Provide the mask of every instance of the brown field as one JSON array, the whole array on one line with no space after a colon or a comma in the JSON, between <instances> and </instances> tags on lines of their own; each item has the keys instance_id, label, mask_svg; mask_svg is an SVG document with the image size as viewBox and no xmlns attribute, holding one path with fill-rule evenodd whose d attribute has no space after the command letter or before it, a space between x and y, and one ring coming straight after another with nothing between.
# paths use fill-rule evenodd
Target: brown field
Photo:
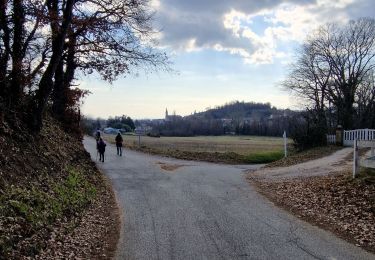
<instances>
[{"instance_id":1,"label":"brown field","mask_svg":"<svg viewBox=\"0 0 375 260\"><path fill-rule=\"evenodd\" d=\"M141 136L141 147L146 147L154 150L167 151L201 152L210 153L219 152L220 153L233 152L240 155L249 155L257 153L279 152L283 152L283 139L276 137L245 136L208 136L186 137L163 137L157 138L145 136ZM138 136L132 135L123 135L124 141L124 145L128 147L138 147ZM114 137L116 136L104 134L104 139L114 144Z\"/></svg>"}]
</instances>

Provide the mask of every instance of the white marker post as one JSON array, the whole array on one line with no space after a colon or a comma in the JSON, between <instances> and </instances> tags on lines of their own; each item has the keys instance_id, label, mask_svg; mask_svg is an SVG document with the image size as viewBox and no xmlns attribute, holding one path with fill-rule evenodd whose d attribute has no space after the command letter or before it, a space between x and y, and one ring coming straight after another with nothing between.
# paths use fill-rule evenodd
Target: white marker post
<instances>
[{"instance_id":1,"label":"white marker post","mask_svg":"<svg viewBox=\"0 0 375 260\"><path fill-rule=\"evenodd\" d=\"M138 137L138 146L141 147L141 135L144 135L145 133L146 132L142 129L137 129L135 132Z\"/></svg>"},{"instance_id":2,"label":"white marker post","mask_svg":"<svg viewBox=\"0 0 375 260\"><path fill-rule=\"evenodd\" d=\"M353 179L356 178L356 177L358 173L359 168L359 164L358 147L358 143L357 139L354 140L354 144L353 147L354 145L353 158Z\"/></svg>"},{"instance_id":3,"label":"white marker post","mask_svg":"<svg viewBox=\"0 0 375 260\"><path fill-rule=\"evenodd\" d=\"M283 134L284 142L284 157L287 157L287 139L286 132L285 130Z\"/></svg>"}]
</instances>

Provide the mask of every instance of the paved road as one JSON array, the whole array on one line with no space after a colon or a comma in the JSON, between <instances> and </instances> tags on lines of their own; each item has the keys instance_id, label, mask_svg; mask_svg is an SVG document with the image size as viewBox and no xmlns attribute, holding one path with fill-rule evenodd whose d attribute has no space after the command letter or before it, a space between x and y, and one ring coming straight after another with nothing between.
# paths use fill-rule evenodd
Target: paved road
<instances>
[{"instance_id":1,"label":"paved road","mask_svg":"<svg viewBox=\"0 0 375 260\"><path fill-rule=\"evenodd\" d=\"M118 259L284 259L375 259L374 255L369 254L329 233L301 221L276 207L257 193L245 180L243 170L258 167L256 166L231 166L197 162L190 162L147 155L132 151L125 151L125 156L118 157L114 146L108 144L106 155L107 159L106 163L98 163L99 168L110 178L123 211L122 239L119 244ZM83 143L95 161L96 155L94 139L86 138ZM168 168L172 166L183 166L172 171L162 170L161 166Z\"/></svg>"}]
</instances>

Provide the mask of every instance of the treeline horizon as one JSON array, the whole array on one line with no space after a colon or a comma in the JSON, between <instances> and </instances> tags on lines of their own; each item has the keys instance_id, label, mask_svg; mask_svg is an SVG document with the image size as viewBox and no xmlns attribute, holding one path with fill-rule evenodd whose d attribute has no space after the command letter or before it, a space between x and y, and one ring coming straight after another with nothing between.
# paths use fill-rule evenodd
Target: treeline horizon
<instances>
[{"instance_id":1,"label":"treeline horizon","mask_svg":"<svg viewBox=\"0 0 375 260\"><path fill-rule=\"evenodd\" d=\"M293 136L302 131L308 122L308 118L312 111L306 110L279 109L268 102L264 103L251 101L247 102L238 100L228 102L223 105L218 105L213 108L209 108L205 111L192 113L186 116L180 116L173 113L166 118L162 119L133 119L128 116L111 116L106 119L89 117L84 119L92 131L98 128L102 129L106 126L121 129L126 129L128 132L133 131L137 127L146 127L152 128L147 132L152 136L179 136L183 137L190 136L245 135L274 136L282 136L285 130L289 136ZM334 133L338 125L337 118L337 114L331 108L324 109L325 117L329 122L324 134Z\"/></svg>"},{"instance_id":2,"label":"treeline horizon","mask_svg":"<svg viewBox=\"0 0 375 260\"><path fill-rule=\"evenodd\" d=\"M289 109L278 109L270 103L263 103L239 101L232 101L205 111L192 114L184 117L177 115L169 115L168 118L160 119L136 119L134 120L127 116L111 116L106 119L88 117L84 118L83 122L86 132L90 133L98 128L102 129L106 126L116 128L123 128L132 131L136 127L142 127L150 128L149 134L153 136L177 136L216 135L225 135L229 134L248 135L281 136L284 131L291 132L291 119L295 120L300 113ZM134 127L132 122L130 121L134 121Z\"/></svg>"},{"instance_id":3,"label":"treeline horizon","mask_svg":"<svg viewBox=\"0 0 375 260\"><path fill-rule=\"evenodd\" d=\"M221 135L251 135L274 136L281 136L285 130L290 131L289 123L287 119L286 111L290 114L295 113L288 109L278 109L269 103L264 103L237 101L233 101L207 110L204 112L200 112L184 117L172 116L167 120L163 122L157 122L152 125L152 133L167 136L172 136Z\"/></svg>"}]
</instances>

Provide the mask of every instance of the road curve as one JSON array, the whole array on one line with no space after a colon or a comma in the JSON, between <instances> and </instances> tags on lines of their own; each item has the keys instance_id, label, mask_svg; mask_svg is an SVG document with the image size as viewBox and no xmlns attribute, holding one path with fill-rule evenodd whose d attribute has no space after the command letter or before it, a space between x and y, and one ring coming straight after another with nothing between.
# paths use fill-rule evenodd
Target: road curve
<instances>
[{"instance_id":1,"label":"road curve","mask_svg":"<svg viewBox=\"0 0 375 260\"><path fill-rule=\"evenodd\" d=\"M260 195L245 181L244 169L255 169L259 166L232 166L171 159L125 150L123 158L116 155L116 147L107 144L106 159L104 163L97 162L98 166L110 179L123 212L123 225L117 255L117 259L285 259L375 259L375 256L334 236L330 233L308 224L278 208ZM92 159L96 160L95 139L86 137L83 142L86 149L91 155ZM168 170L169 166L175 166Z\"/></svg>"}]
</instances>

